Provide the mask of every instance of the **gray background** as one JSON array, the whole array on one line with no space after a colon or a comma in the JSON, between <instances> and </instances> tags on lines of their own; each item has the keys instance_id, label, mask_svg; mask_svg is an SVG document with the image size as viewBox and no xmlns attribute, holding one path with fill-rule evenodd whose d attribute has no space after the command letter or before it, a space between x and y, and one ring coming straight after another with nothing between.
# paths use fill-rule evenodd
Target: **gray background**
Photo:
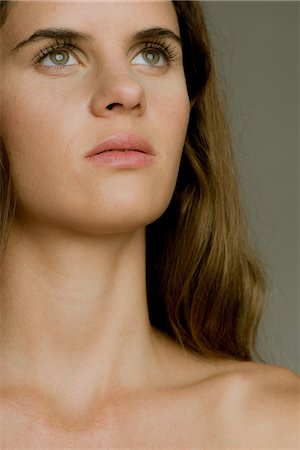
<instances>
[{"instance_id":1,"label":"gray background","mask_svg":"<svg viewBox=\"0 0 300 450\"><path fill-rule=\"evenodd\" d=\"M299 30L300 26L300 2L252 1L208 1L202 3L206 12L207 21L215 51L215 57L221 86L225 92L228 112L231 124L242 193L252 238L268 272L271 288L266 313L260 329L259 348L267 362L282 365L300 373L300 270L299 263L300 247L299 236L300 214L299 200L300 196L299 175L300 171L299 144L299 113L300 75L299 70L300 48Z\"/></svg>"}]
</instances>

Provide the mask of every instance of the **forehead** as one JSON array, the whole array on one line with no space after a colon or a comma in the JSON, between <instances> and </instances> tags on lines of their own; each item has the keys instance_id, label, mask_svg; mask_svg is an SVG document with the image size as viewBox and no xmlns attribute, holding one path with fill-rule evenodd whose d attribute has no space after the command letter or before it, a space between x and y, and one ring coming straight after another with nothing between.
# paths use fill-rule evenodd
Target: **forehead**
<instances>
[{"instance_id":1,"label":"forehead","mask_svg":"<svg viewBox=\"0 0 300 450\"><path fill-rule=\"evenodd\" d=\"M86 0L74 1L66 0L62 2L55 0L43 1L20 1L14 2L5 24L5 31L9 33L13 39L21 39L24 35L32 33L36 29L52 27L57 27L74 28L74 29L103 37L107 35L119 35L129 33L136 30L148 27L168 27L179 35L180 33L175 9L171 0L161 1L152 0L148 1L106 0L107 1L99 0L91 1Z\"/></svg>"}]
</instances>

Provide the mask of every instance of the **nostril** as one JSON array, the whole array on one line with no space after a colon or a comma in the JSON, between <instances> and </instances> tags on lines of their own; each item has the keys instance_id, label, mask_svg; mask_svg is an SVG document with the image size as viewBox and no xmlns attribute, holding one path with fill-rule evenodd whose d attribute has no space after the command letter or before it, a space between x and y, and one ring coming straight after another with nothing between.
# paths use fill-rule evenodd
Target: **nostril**
<instances>
[{"instance_id":1,"label":"nostril","mask_svg":"<svg viewBox=\"0 0 300 450\"><path fill-rule=\"evenodd\" d=\"M111 110L112 110L115 105L118 105L118 103L113 103L109 104L106 108L106 109Z\"/></svg>"}]
</instances>

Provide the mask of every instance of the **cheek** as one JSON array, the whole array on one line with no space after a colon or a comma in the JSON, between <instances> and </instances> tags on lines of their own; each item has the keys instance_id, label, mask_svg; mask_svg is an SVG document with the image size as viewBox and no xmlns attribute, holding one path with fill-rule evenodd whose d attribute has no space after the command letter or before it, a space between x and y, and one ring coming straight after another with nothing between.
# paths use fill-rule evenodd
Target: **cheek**
<instances>
[{"instance_id":1,"label":"cheek","mask_svg":"<svg viewBox=\"0 0 300 450\"><path fill-rule=\"evenodd\" d=\"M177 79L170 83L155 99L159 109L157 112L157 121L158 127L168 138L171 142L178 146L183 145L186 135L190 113L190 104L185 79L183 74L178 81ZM156 110L154 104L152 110Z\"/></svg>"},{"instance_id":2,"label":"cheek","mask_svg":"<svg viewBox=\"0 0 300 450\"><path fill-rule=\"evenodd\" d=\"M51 137L53 130L60 126L60 119L58 115L61 110L59 105L55 109L51 102L51 99L43 98L37 96L33 98L27 93L16 93L14 97L4 105L4 110L2 126L4 139L8 141L8 146L13 146L15 151L22 153L23 146L30 147L34 143L38 142L40 147L42 145L47 145L47 142Z\"/></svg>"},{"instance_id":3,"label":"cheek","mask_svg":"<svg viewBox=\"0 0 300 450\"><path fill-rule=\"evenodd\" d=\"M5 112L1 127L1 131L8 156L12 177L19 201L19 204L28 205L35 199L36 207L48 201L51 193L59 181L54 177L61 172L55 167L58 163L58 154L61 153L60 159L64 158L63 152L65 152L66 144L63 140L65 135L62 131L62 121L61 107L55 111L50 101L44 98L30 97L29 92L16 92L13 98L5 106Z\"/></svg>"},{"instance_id":4,"label":"cheek","mask_svg":"<svg viewBox=\"0 0 300 450\"><path fill-rule=\"evenodd\" d=\"M153 100L157 101L149 106L150 115L149 122L155 124L155 129L157 136L157 144L162 152L162 164L153 188L153 197L154 201L160 208L160 216L167 207L173 195L178 175L181 158L186 136L190 113L190 104L185 82L181 84L176 84L177 89L167 89L160 96Z\"/></svg>"},{"instance_id":5,"label":"cheek","mask_svg":"<svg viewBox=\"0 0 300 450\"><path fill-rule=\"evenodd\" d=\"M55 98L45 91L39 93L32 89L29 83L26 83L26 89L13 89L14 94L8 98L4 95L1 100L1 135L3 138L13 172L16 176L20 176L24 173L29 173L31 177L34 172L39 171L47 165L53 165L57 156L64 157L69 142L72 136L76 131L76 122L73 114L71 119L66 108L66 102L57 102Z\"/></svg>"},{"instance_id":6,"label":"cheek","mask_svg":"<svg viewBox=\"0 0 300 450\"><path fill-rule=\"evenodd\" d=\"M186 81L182 81L182 84L177 83L175 88L167 90L157 99L158 108L153 107L151 114L153 114L152 119L156 124L156 129L160 137L160 141L165 149L165 153L169 163L173 165L173 172L176 171L176 165L179 165L180 160L186 136L190 114L190 104L185 82Z\"/></svg>"},{"instance_id":7,"label":"cheek","mask_svg":"<svg viewBox=\"0 0 300 450\"><path fill-rule=\"evenodd\" d=\"M53 79L51 84L47 78L41 80L41 75L30 71L20 74L20 70L7 70L2 79L1 96L1 134L3 134L5 139L16 140L21 144L34 140L38 137L39 145L43 144L47 144L47 139L56 134L60 134L61 127L67 124L71 126L74 115L71 119L69 112L76 111L76 105L72 103L72 89L74 92L74 86L60 83Z\"/></svg>"}]
</instances>

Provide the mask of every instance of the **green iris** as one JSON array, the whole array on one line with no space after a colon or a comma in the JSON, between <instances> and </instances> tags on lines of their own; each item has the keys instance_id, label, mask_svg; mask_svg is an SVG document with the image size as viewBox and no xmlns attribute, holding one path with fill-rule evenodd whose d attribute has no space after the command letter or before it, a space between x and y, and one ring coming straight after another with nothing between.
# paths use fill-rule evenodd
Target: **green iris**
<instances>
[{"instance_id":1,"label":"green iris","mask_svg":"<svg viewBox=\"0 0 300 450\"><path fill-rule=\"evenodd\" d=\"M67 63L69 59L69 53L65 50L59 50L61 51L57 51L50 54L50 58L53 64L59 65L63 65Z\"/></svg>"},{"instance_id":2,"label":"green iris","mask_svg":"<svg viewBox=\"0 0 300 450\"><path fill-rule=\"evenodd\" d=\"M152 51L150 51L147 49L142 52L142 55L144 59L148 64L153 65L157 64L159 61L161 56L158 52Z\"/></svg>"}]
</instances>

